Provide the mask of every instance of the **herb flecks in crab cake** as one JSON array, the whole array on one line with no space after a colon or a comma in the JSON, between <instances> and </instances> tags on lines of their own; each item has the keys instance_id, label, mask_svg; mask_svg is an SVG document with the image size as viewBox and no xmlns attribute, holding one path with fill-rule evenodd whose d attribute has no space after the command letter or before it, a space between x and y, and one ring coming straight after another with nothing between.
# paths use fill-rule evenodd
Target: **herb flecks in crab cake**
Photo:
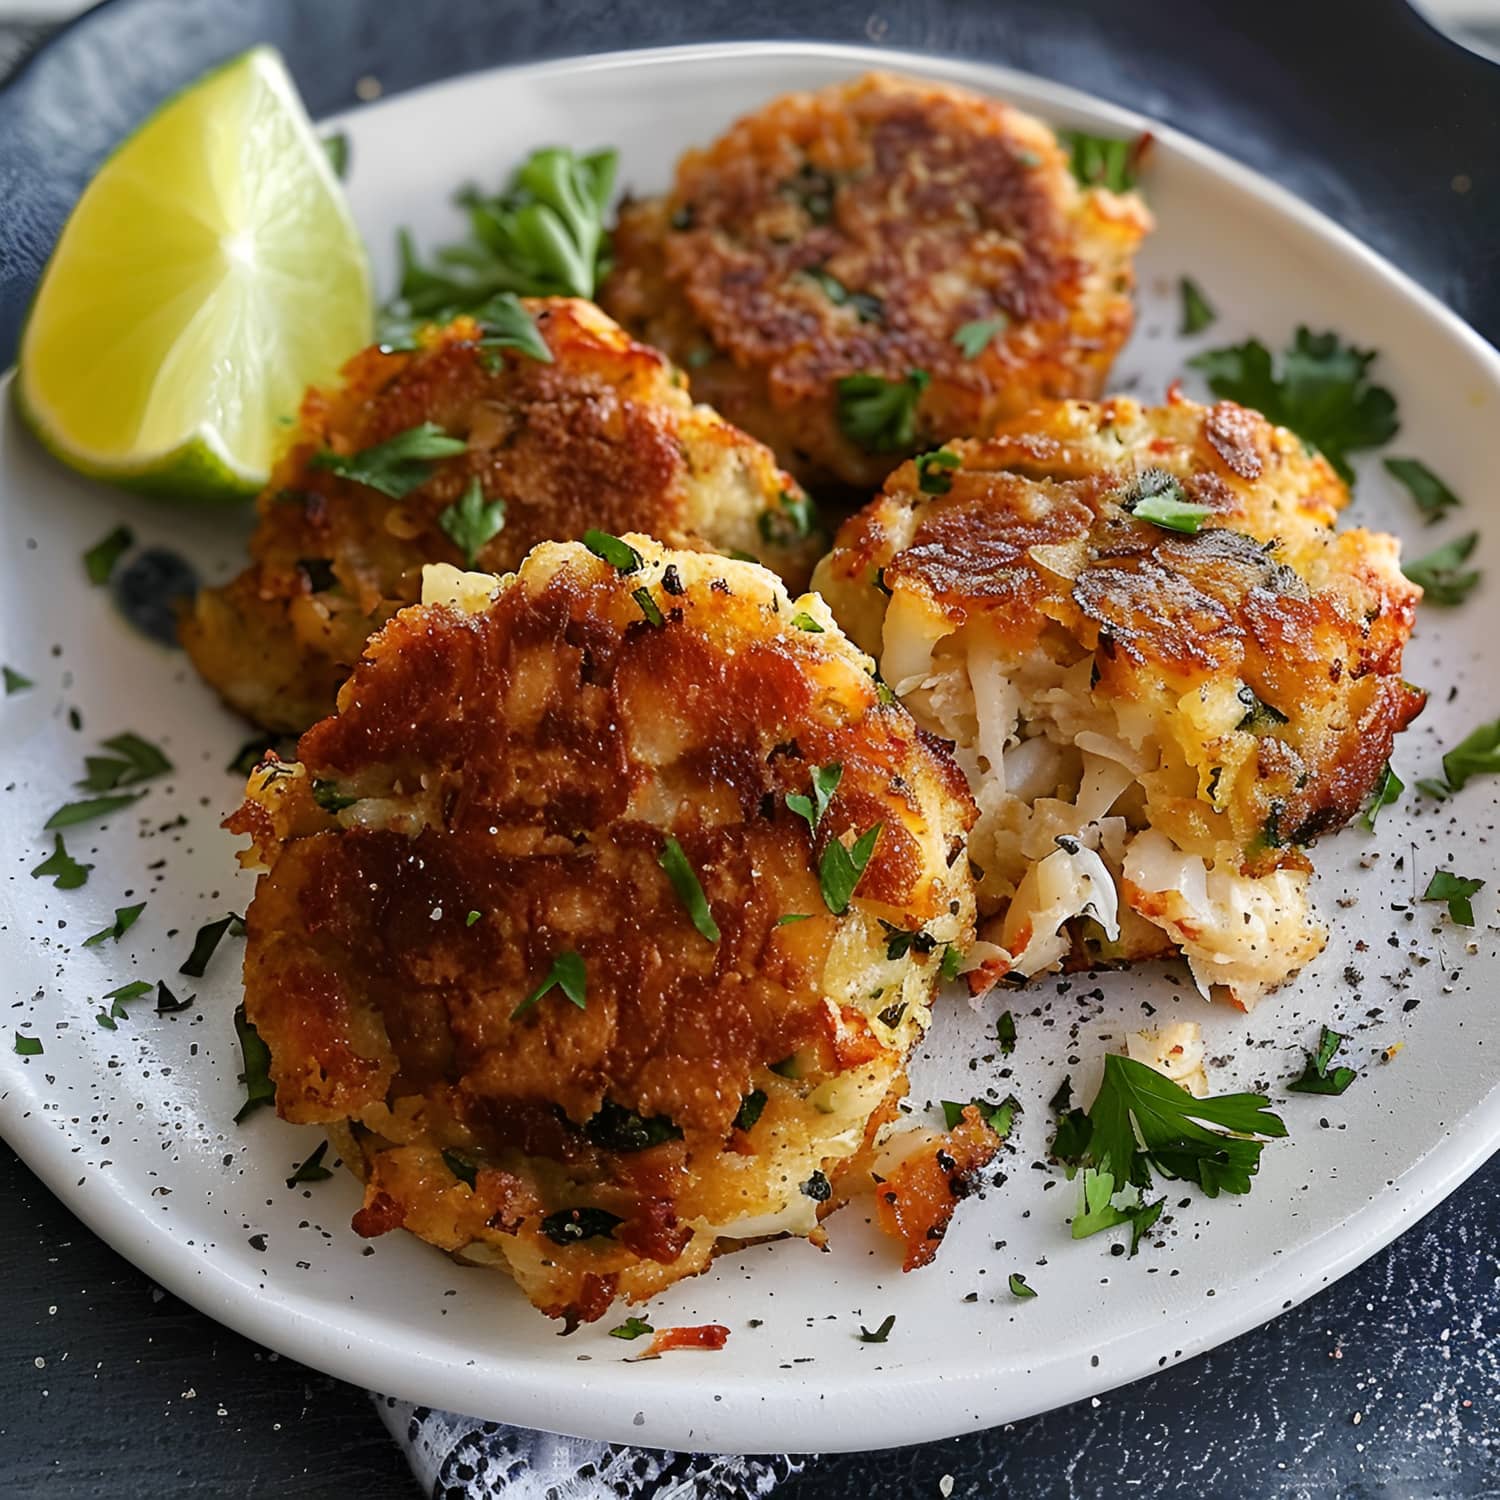
<instances>
[{"instance_id":1,"label":"herb flecks in crab cake","mask_svg":"<svg viewBox=\"0 0 1500 1500\"><path fill-rule=\"evenodd\" d=\"M635 342L590 303L562 298L497 303L494 320L466 318L417 332L392 353L373 346L348 362L340 388L308 393L297 434L260 499L249 568L225 587L202 591L181 632L196 667L233 707L272 730L297 732L332 710L335 694L372 632L420 595L422 565L433 561L506 572L540 541L577 538L587 529L640 530L682 544L751 553L802 588L818 551L811 504L766 448L691 399L682 376L658 353Z\"/></svg>"},{"instance_id":2,"label":"herb flecks in crab cake","mask_svg":"<svg viewBox=\"0 0 1500 1500\"><path fill-rule=\"evenodd\" d=\"M701 396L768 444L805 483L874 487L900 458L946 438L979 433L1046 398L1097 395L1132 326L1132 255L1152 221L1139 196L1077 185L1066 153L1048 126L998 101L948 85L873 73L814 92L780 97L736 124L712 146L685 154L665 197L625 205L614 235L614 269L601 292L601 303L628 327L687 367Z\"/></svg>"},{"instance_id":3,"label":"herb flecks in crab cake","mask_svg":"<svg viewBox=\"0 0 1500 1500\"><path fill-rule=\"evenodd\" d=\"M298 762L259 768L230 826L254 840L246 861L265 868L247 915L246 1012L269 1048L280 1114L327 1125L367 1180L356 1228L367 1236L401 1226L445 1249L507 1266L536 1306L568 1319L595 1319L616 1295L637 1300L705 1267L716 1249L779 1233L812 1236L858 1176L852 1165L894 1113L947 954L972 940L973 896L966 835L974 810L961 772L888 696L815 595L794 600L766 568L645 540L591 535L587 543L541 545L506 579L430 567L422 606L403 611L373 639L331 716L301 737Z\"/></svg>"},{"instance_id":4,"label":"herb flecks in crab cake","mask_svg":"<svg viewBox=\"0 0 1500 1500\"><path fill-rule=\"evenodd\" d=\"M957 442L898 469L877 499L845 525L814 579L846 631L879 660L884 677L923 726L954 741L981 810L971 841L985 937L999 945L975 980L1183 952L1203 989L1219 984L1246 1008L1320 951L1325 936L1309 905L1307 844L1350 820L1379 783L1396 735L1420 710L1425 696L1400 676L1419 591L1401 576L1393 537L1333 524L1348 492L1328 464L1287 431L1228 401L1208 408L1178 398L1156 409L1122 398L1098 404L1059 402L1013 422L988 441Z\"/></svg>"}]
</instances>

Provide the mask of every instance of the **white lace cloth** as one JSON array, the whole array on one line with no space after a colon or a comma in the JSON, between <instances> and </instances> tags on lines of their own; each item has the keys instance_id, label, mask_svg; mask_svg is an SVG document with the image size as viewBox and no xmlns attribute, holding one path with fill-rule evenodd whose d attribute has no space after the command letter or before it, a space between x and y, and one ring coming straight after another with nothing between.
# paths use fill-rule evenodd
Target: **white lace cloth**
<instances>
[{"instance_id":1,"label":"white lace cloth","mask_svg":"<svg viewBox=\"0 0 1500 1500\"><path fill-rule=\"evenodd\" d=\"M760 1500L803 1468L804 1458L785 1455L698 1455L652 1450L553 1435L465 1417L375 1395L376 1406L391 1435L405 1451L422 1493L434 1500L632 1500Z\"/></svg>"}]
</instances>

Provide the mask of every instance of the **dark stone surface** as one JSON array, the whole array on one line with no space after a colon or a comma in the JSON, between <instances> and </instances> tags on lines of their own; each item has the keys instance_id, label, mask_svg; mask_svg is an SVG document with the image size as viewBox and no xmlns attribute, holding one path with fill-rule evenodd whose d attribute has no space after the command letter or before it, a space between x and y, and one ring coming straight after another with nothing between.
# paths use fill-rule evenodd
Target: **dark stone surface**
<instances>
[{"instance_id":1,"label":"dark stone surface","mask_svg":"<svg viewBox=\"0 0 1500 1500\"><path fill-rule=\"evenodd\" d=\"M814 36L992 58L1070 82L1173 123L1269 173L1409 270L1492 339L1500 338L1500 70L1438 38L1398 0L1120 5L1116 0L932 0L880 9L847 0L658 0L636 7L609 0L447 0L441 7L377 0L113 0L41 51L0 97L0 363L9 358L33 278L88 170L155 102L215 60L259 39L282 47L315 114L349 106L357 78L377 76L388 93L458 71L544 56L719 37ZM1494 1162L1441 1208L1343 1283L1230 1346L1117 1393L1002 1430L895 1453L827 1458L782 1491L791 1500L864 1496L1257 1496L1392 1499L1500 1495L1500 1457L1494 1451L1500 1360L1488 1339L1500 1310L1500 1164ZM271 1356L154 1289L68 1215L7 1151L0 1150L0 1267L10 1295L0 1330L0 1494L406 1496L412 1486L364 1394Z\"/></svg>"}]
</instances>

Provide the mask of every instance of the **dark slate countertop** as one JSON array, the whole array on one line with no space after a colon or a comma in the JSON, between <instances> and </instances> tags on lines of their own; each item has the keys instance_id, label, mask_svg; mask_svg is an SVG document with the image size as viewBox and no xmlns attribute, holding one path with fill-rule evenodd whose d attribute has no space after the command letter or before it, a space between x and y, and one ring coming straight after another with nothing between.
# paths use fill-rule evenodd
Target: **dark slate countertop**
<instances>
[{"instance_id":1,"label":"dark slate countertop","mask_svg":"<svg viewBox=\"0 0 1500 1500\"><path fill-rule=\"evenodd\" d=\"M113 0L47 47L0 98L0 362L10 359L25 294L81 181L106 148L160 97L219 57L261 39L283 48L315 114L349 106L355 79L376 75L389 93L457 70L543 56L712 38L813 36L987 57L1063 80L1170 121L1248 162L1309 199L1414 274L1491 339L1500 338L1500 71L1436 38L1399 0L1233 0L1122 6L1107 0L907 0L901 5L790 0L655 0L648 9L605 0L449 0L439 8L363 0ZM1500 1158L1392 1246L1326 1292L1231 1345L1122 1390L1010 1427L919 1448L825 1458L777 1493L793 1500L889 1496L1056 1497L1110 1496L1378 1500L1500 1495L1500 1354L1490 1340L1500 1316ZM413 1484L365 1394L267 1353L163 1293L77 1223L6 1149L0 1148L0 1268L10 1299L0 1330L0 1495L408 1497Z\"/></svg>"}]
</instances>

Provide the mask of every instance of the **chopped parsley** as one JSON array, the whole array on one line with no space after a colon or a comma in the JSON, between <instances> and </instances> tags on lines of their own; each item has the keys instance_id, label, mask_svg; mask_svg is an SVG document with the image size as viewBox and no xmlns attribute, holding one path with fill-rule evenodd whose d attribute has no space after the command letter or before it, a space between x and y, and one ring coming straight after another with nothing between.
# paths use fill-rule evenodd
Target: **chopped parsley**
<instances>
[{"instance_id":1,"label":"chopped parsley","mask_svg":"<svg viewBox=\"0 0 1500 1500\"><path fill-rule=\"evenodd\" d=\"M1008 1275L1008 1288L1013 1297L1022 1300L1033 1298L1038 1295L1035 1289L1029 1285L1023 1273L1013 1272Z\"/></svg>"},{"instance_id":2,"label":"chopped parsley","mask_svg":"<svg viewBox=\"0 0 1500 1500\"><path fill-rule=\"evenodd\" d=\"M1259 734L1284 725L1288 722L1288 716L1260 698L1249 685L1242 685L1237 694L1238 699L1245 707L1246 711L1235 727L1238 731Z\"/></svg>"},{"instance_id":3,"label":"chopped parsley","mask_svg":"<svg viewBox=\"0 0 1500 1500\"><path fill-rule=\"evenodd\" d=\"M96 793L112 791L146 781L171 772L175 768L160 749L133 732L128 731L102 741L103 748L111 752L109 756L89 756L85 758L85 777L76 783L81 789Z\"/></svg>"},{"instance_id":4,"label":"chopped parsley","mask_svg":"<svg viewBox=\"0 0 1500 1500\"><path fill-rule=\"evenodd\" d=\"M1424 590L1424 602L1450 606L1462 604L1478 584L1481 576L1478 570L1463 571L1462 566L1476 548L1479 538L1478 532L1469 532L1403 566L1405 576Z\"/></svg>"},{"instance_id":5,"label":"chopped parsley","mask_svg":"<svg viewBox=\"0 0 1500 1500\"><path fill-rule=\"evenodd\" d=\"M178 972L189 977L203 977L208 964L225 935L233 930L238 937L244 934L243 921L237 914L231 913L218 920L203 925L197 931L189 957L180 966Z\"/></svg>"},{"instance_id":6,"label":"chopped parsley","mask_svg":"<svg viewBox=\"0 0 1500 1500\"><path fill-rule=\"evenodd\" d=\"M1258 339L1205 352L1188 361L1203 372L1214 394L1260 411L1271 421L1291 429L1307 444L1321 452L1346 482L1354 482L1348 455L1358 449L1380 446L1394 436L1399 426L1395 399L1388 390L1370 383L1367 372L1377 354L1344 345L1335 332L1316 334L1300 326L1291 345L1283 352L1280 375L1275 373L1271 354Z\"/></svg>"},{"instance_id":7,"label":"chopped parsley","mask_svg":"<svg viewBox=\"0 0 1500 1500\"><path fill-rule=\"evenodd\" d=\"M887 453L909 449L916 440L916 418L918 402L931 377L923 370L910 370L904 379L892 380L874 374L860 373L840 378L836 384L838 422L843 432L858 446L870 453Z\"/></svg>"},{"instance_id":8,"label":"chopped parsley","mask_svg":"<svg viewBox=\"0 0 1500 1500\"><path fill-rule=\"evenodd\" d=\"M1477 728L1443 756L1442 760L1448 791L1459 791L1475 775L1500 773L1500 718Z\"/></svg>"},{"instance_id":9,"label":"chopped parsley","mask_svg":"<svg viewBox=\"0 0 1500 1500\"><path fill-rule=\"evenodd\" d=\"M758 529L763 540L772 545L788 547L811 536L817 528L817 515L812 501L807 495L781 490L777 507L760 512L757 521ZM746 560L755 561L753 557L745 554Z\"/></svg>"},{"instance_id":10,"label":"chopped parsley","mask_svg":"<svg viewBox=\"0 0 1500 1500\"><path fill-rule=\"evenodd\" d=\"M680 844L675 838L668 836L658 861L697 931L710 942L719 942L720 934L699 879Z\"/></svg>"},{"instance_id":11,"label":"chopped parsley","mask_svg":"<svg viewBox=\"0 0 1500 1500\"><path fill-rule=\"evenodd\" d=\"M922 493L935 496L946 494L951 490L952 482L951 472L961 467L961 457L945 447L918 456L915 460L919 489Z\"/></svg>"},{"instance_id":12,"label":"chopped parsley","mask_svg":"<svg viewBox=\"0 0 1500 1500\"><path fill-rule=\"evenodd\" d=\"M980 356L988 347L995 337L1009 326L1010 320L1008 315L1002 313L989 317L966 322L954 334L952 340L966 359L972 360Z\"/></svg>"},{"instance_id":13,"label":"chopped parsley","mask_svg":"<svg viewBox=\"0 0 1500 1500\"><path fill-rule=\"evenodd\" d=\"M438 524L463 555L467 567L472 568L486 544L501 532L505 526L506 504L502 498L486 502L480 479L472 478L460 499L447 507L438 515Z\"/></svg>"},{"instance_id":14,"label":"chopped parsley","mask_svg":"<svg viewBox=\"0 0 1500 1500\"><path fill-rule=\"evenodd\" d=\"M1211 508L1188 500L1179 480L1161 469L1153 467L1141 472L1127 489L1118 497L1123 508L1137 518L1177 532L1194 535L1201 530L1203 520L1213 513Z\"/></svg>"},{"instance_id":15,"label":"chopped parsley","mask_svg":"<svg viewBox=\"0 0 1500 1500\"><path fill-rule=\"evenodd\" d=\"M1444 800L1451 794L1451 789L1445 781L1433 778L1419 778L1415 784L1418 791L1439 801Z\"/></svg>"},{"instance_id":16,"label":"chopped parsley","mask_svg":"<svg viewBox=\"0 0 1500 1500\"><path fill-rule=\"evenodd\" d=\"M1473 927L1475 923L1471 898L1486 885L1483 880L1458 876L1450 871L1441 870L1434 872L1422 897L1422 901L1443 901L1447 903L1450 919L1457 925Z\"/></svg>"},{"instance_id":17,"label":"chopped parsley","mask_svg":"<svg viewBox=\"0 0 1500 1500\"><path fill-rule=\"evenodd\" d=\"M1058 139L1069 148L1071 169L1076 180L1084 187L1102 187L1117 193L1129 192L1136 184L1137 175L1149 138L1144 135L1134 139L1122 139L1095 135L1084 131L1059 130Z\"/></svg>"},{"instance_id":18,"label":"chopped parsley","mask_svg":"<svg viewBox=\"0 0 1500 1500\"><path fill-rule=\"evenodd\" d=\"M327 1180L333 1175L330 1169L321 1165L329 1149L329 1143L326 1139L309 1154L309 1156L296 1166L293 1172L285 1181L289 1189L303 1183Z\"/></svg>"},{"instance_id":19,"label":"chopped parsley","mask_svg":"<svg viewBox=\"0 0 1500 1500\"><path fill-rule=\"evenodd\" d=\"M234 1010L234 1023L242 1054L243 1072L239 1075L246 1087L246 1098L234 1118L235 1124L240 1124L259 1107L273 1103L276 1095L275 1083L270 1076L270 1052L253 1023L249 1022L243 1002Z\"/></svg>"},{"instance_id":20,"label":"chopped parsley","mask_svg":"<svg viewBox=\"0 0 1500 1500\"><path fill-rule=\"evenodd\" d=\"M1188 337L1204 331L1216 321L1216 311L1193 280L1185 276L1180 279L1179 286L1182 310L1178 336Z\"/></svg>"},{"instance_id":21,"label":"chopped parsley","mask_svg":"<svg viewBox=\"0 0 1500 1500\"><path fill-rule=\"evenodd\" d=\"M860 1325L857 1339L862 1343L881 1344L887 1342L890 1333L894 1327L895 1314L888 1314L873 1332Z\"/></svg>"},{"instance_id":22,"label":"chopped parsley","mask_svg":"<svg viewBox=\"0 0 1500 1500\"><path fill-rule=\"evenodd\" d=\"M3 676L4 696L10 696L35 687L34 681L7 665L0 667L0 672Z\"/></svg>"},{"instance_id":23,"label":"chopped parsley","mask_svg":"<svg viewBox=\"0 0 1500 1500\"><path fill-rule=\"evenodd\" d=\"M433 473L431 461L460 455L468 448L465 440L449 436L438 424L428 421L405 430L382 442L349 455L324 450L314 455L309 462L312 467L325 470L399 500L428 481Z\"/></svg>"},{"instance_id":24,"label":"chopped parsley","mask_svg":"<svg viewBox=\"0 0 1500 1500\"><path fill-rule=\"evenodd\" d=\"M999 1016L997 1024L997 1038L1002 1055L1009 1057L1014 1053L1017 1043L1017 1030L1012 1011L1006 1010Z\"/></svg>"},{"instance_id":25,"label":"chopped parsley","mask_svg":"<svg viewBox=\"0 0 1500 1500\"><path fill-rule=\"evenodd\" d=\"M469 218L469 236L460 243L440 248L431 267L419 262L408 230L397 235L400 275L397 295L383 310L383 321L408 325L415 319L444 322L461 312L483 308L501 291L527 296L566 295L592 299L609 245L603 222L613 190L617 158L611 149L579 156L567 148L551 147L532 152L499 194L487 195L470 185L456 196Z\"/></svg>"},{"instance_id":26,"label":"chopped parsley","mask_svg":"<svg viewBox=\"0 0 1500 1500\"><path fill-rule=\"evenodd\" d=\"M465 920L466 927L471 927L481 920L483 914L478 910L470 910L467 914Z\"/></svg>"},{"instance_id":27,"label":"chopped parsley","mask_svg":"<svg viewBox=\"0 0 1500 1500\"><path fill-rule=\"evenodd\" d=\"M580 1207L561 1210L549 1215L542 1220L541 1227L543 1233L556 1244L565 1246L594 1238L613 1238L614 1228L623 1221L621 1217L600 1208Z\"/></svg>"},{"instance_id":28,"label":"chopped parsley","mask_svg":"<svg viewBox=\"0 0 1500 1500\"><path fill-rule=\"evenodd\" d=\"M913 951L925 957L936 948L936 939L922 928L913 930L903 929L881 919L880 924L886 936L886 957L888 961L897 961Z\"/></svg>"},{"instance_id":29,"label":"chopped parsley","mask_svg":"<svg viewBox=\"0 0 1500 1500\"><path fill-rule=\"evenodd\" d=\"M26 1036L16 1033L14 1041L14 1051L17 1056L32 1056L43 1055L43 1045L39 1038Z\"/></svg>"},{"instance_id":30,"label":"chopped parsley","mask_svg":"<svg viewBox=\"0 0 1500 1500\"><path fill-rule=\"evenodd\" d=\"M952 1130L960 1123L965 1109L971 1104L978 1110L983 1121L1001 1140L1008 1137L1021 1106L1013 1096L1008 1096L1002 1103L996 1104L986 1100L975 1098L966 1103L947 1100L940 1101L946 1128Z\"/></svg>"},{"instance_id":31,"label":"chopped parsley","mask_svg":"<svg viewBox=\"0 0 1500 1500\"><path fill-rule=\"evenodd\" d=\"M54 852L30 871L32 878L52 877L57 890L77 889L86 883L92 865L76 862L67 852L62 834L58 832L55 836Z\"/></svg>"},{"instance_id":32,"label":"chopped parsley","mask_svg":"<svg viewBox=\"0 0 1500 1500\"><path fill-rule=\"evenodd\" d=\"M948 982L956 978L963 960L963 955L956 945L950 944L945 947L944 953L940 966L940 977L943 981Z\"/></svg>"},{"instance_id":33,"label":"chopped parsley","mask_svg":"<svg viewBox=\"0 0 1500 1500\"><path fill-rule=\"evenodd\" d=\"M454 1178L468 1186L471 1190L475 1188L477 1180L477 1166L459 1153L445 1148L441 1153L442 1159Z\"/></svg>"},{"instance_id":34,"label":"chopped parsley","mask_svg":"<svg viewBox=\"0 0 1500 1500\"><path fill-rule=\"evenodd\" d=\"M115 917L112 923L84 940L82 946L87 947L97 946L112 938L117 943L139 918L147 903L143 901L134 905L115 909Z\"/></svg>"},{"instance_id":35,"label":"chopped parsley","mask_svg":"<svg viewBox=\"0 0 1500 1500\"><path fill-rule=\"evenodd\" d=\"M1431 523L1442 519L1448 511L1462 506L1462 500L1422 462L1408 458L1388 458L1383 461L1384 469L1406 489L1427 521Z\"/></svg>"},{"instance_id":36,"label":"chopped parsley","mask_svg":"<svg viewBox=\"0 0 1500 1500\"><path fill-rule=\"evenodd\" d=\"M880 298L866 292L852 291L830 273L820 267L806 269L802 274L817 284L831 303L837 306L847 306L856 312L860 322L881 322L884 316L884 304Z\"/></svg>"},{"instance_id":37,"label":"chopped parsley","mask_svg":"<svg viewBox=\"0 0 1500 1500\"><path fill-rule=\"evenodd\" d=\"M638 572L643 566L643 558L634 548L619 538L597 529L586 530L581 539L587 550L614 568L623 576Z\"/></svg>"},{"instance_id":38,"label":"chopped parsley","mask_svg":"<svg viewBox=\"0 0 1500 1500\"><path fill-rule=\"evenodd\" d=\"M893 1030L901 1024L907 1009L907 1004L906 1000L900 1000L878 1012L877 1017L884 1025Z\"/></svg>"},{"instance_id":39,"label":"chopped parsley","mask_svg":"<svg viewBox=\"0 0 1500 1500\"><path fill-rule=\"evenodd\" d=\"M341 181L346 179L351 154L349 139L345 132L333 132L321 138L320 142L334 175Z\"/></svg>"},{"instance_id":40,"label":"chopped parsley","mask_svg":"<svg viewBox=\"0 0 1500 1500\"><path fill-rule=\"evenodd\" d=\"M760 1118L768 1101L768 1097L763 1090L755 1089L742 1097L739 1109L733 1121L734 1127L745 1132L752 1130Z\"/></svg>"},{"instance_id":41,"label":"chopped parsley","mask_svg":"<svg viewBox=\"0 0 1500 1500\"><path fill-rule=\"evenodd\" d=\"M1360 821L1367 830L1374 832L1380 809L1396 802L1404 789L1404 784L1388 760L1383 770L1380 781L1360 816Z\"/></svg>"},{"instance_id":42,"label":"chopped parsley","mask_svg":"<svg viewBox=\"0 0 1500 1500\"><path fill-rule=\"evenodd\" d=\"M843 767L841 763L832 763L811 769L811 797L796 792L788 794L785 799L788 810L805 819L814 832L825 814L842 777Z\"/></svg>"},{"instance_id":43,"label":"chopped parsley","mask_svg":"<svg viewBox=\"0 0 1500 1500\"><path fill-rule=\"evenodd\" d=\"M107 584L114 569L121 556L134 544L134 535L128 527L122 525L117 527L84 553L83 560L87 575L92 585L101 586Z\"/></svg>"},{"instance_id":44,"label":"chopped parsley","mask_svg":"<svg viewBox=\"0 0 1500 1500\"><path fill-rule=\"evenodd\" d=\"M819 872L820 887L826 906L836 916L841 916L847 911L855 890L871 858L883 825L875 824L857 839L852 846L846 846L838 837L830 838L820 861Z\"/></svg>"},{"instance_id":45,"label":"chopped parsley","mask_svg":"<svg viewBox=\"0 0 1500 1500\"><path fill-rule=\"evenodd\" d=\"M632 1153L648 1149L665 1142L682 1138L683 1132L670 1118L664 1115L645 1117L605 1098L599 1110L583 1127L585 1137L596 1147L622 1153Z\"/></svg>"},{"instance_id":46,"label":"chopped parsley","mask_svg":"<svg viewBox=\"0 0 1500 1500\"><path fill-rule=\"evenodd\" d=\"M155 1010L158 1015L177 1013L188 1008L196 1001L196 994L190 994L179 1000L163 980L156 984L157 996Z\"/></svg>"},{"instance_id":47,"label":"chopped parsley","mask_svg":"<svg viewBox=\"0 0 1500 1500\"><path fill-rule=\"evenodd\" d=\"M653 1325L638 1315L629 1315L624 1322L609 1331L609 1336L625 1340L633 1340L644 1335L656 1332Z\"/></svg>"},{"instance_id":48,"label":"chopped parsley","mask_svg":"<svg viewBox=\"0 0 1500 1500\"><path fill-rule=\"evenodd\" d=\"M359 797L345 794L340 791L335 780L314 778L311 783L311 793L314 801L319 808L331 814L335 814L361 800Z\"/></svg>"},{"instance_id":49,"label":"chopped parsley","mask_svg":"<svg viewBox=\"0 0 1500 1500\"><path fill-rule=\"evenodd\" d=\"M1323 1095L1341 1095L1357 1077L1356 1069L1341 1065L1330 1070L1330 1063L1345 1039L1343 1035L1325 1026L1321 1030L1316 1050L1308 1054L1302 1073L1287 1084L1287 1091Z\"/></svg>"},{"instance_id":50,"label":"chopped parsley","mask_svg":"<svg viewBox=\"0 0 1500 1500\"><path fill-rule=\"evenodd\" d=\"M632 598L640 609L648 625L654 628L663 628L666 622L664 614L647 588L643 586L632 591Z\"/></svg>"},{"instance_id":51,"label":"chopped parsley","mask_svg":"<svg viewBox=\"0 0 1500 1500\"><path fill-rule=\"evenodd\" d=\"M808 611L798 611L791 616L791 625L795 628L811 633L825 633L825 629Z\"/></svg>"},{"instance_id":52,"label":"chopped parsley","mask_svg":"<svg viewBox=\"0 0 1500 1500\"><path fill-rule=\"evenodd\" d=\"M511 1014L510 1020L514 1021L526 1013L555 988L561 990L566 999L581 1010L586 1009L586 971L584 961L575 951L564 951L554 957L547 973L539 985L521 1001Z\"/></svg>"},{"instance_id":53,"label":"chopped parsley","mask_svg":"<svg viewBox=\"0 0 1500 1500\"><path fill-rule=\"evenodd\" d=\"M479 326L478 348L488 351L512 349L539 363L553 363L553 356L530 313L513 293L502 291L469 313ZM427 319L414 321L403 338L394 325L388 325L395 336L383 339L380 346L383 352L408 352L417 349L416 330ZM488 361L492 370L498 368L499 361L489 356Z\"/></svg>"},{"instance_id":54,"label":"chopped parsley","mask_svg":"<svg viewBox=\"0 0 1500 1500\"><path fill-rule=\"evenodd\" d=\"M1113 1174L1087 1167L1083 1174L1083 1207L1072 1219L1071 1234L1074 1239L1081 1239L1128 1223L1132 1230L1129 1255L1134 1256L1138 1251L1141 1238L1160 1216L1165 1204L1164 1196L1148 1204L1141 1199L1138 1189L1128 1186L1124 1195L1127 1201L1122 1205L1115 1205L1116 1187Z\"/></svg>"},{"instance_id":55,"label":"chopped parsley","mask_svg":"<svg viewBox=\"0 0 1500 1500\"><path fill-rule=\"evenodd\" d=\"M774 925L780 927L807 920L811 917L811 913L790 913L779 917Z\"/></svg>"}]
</instances>

